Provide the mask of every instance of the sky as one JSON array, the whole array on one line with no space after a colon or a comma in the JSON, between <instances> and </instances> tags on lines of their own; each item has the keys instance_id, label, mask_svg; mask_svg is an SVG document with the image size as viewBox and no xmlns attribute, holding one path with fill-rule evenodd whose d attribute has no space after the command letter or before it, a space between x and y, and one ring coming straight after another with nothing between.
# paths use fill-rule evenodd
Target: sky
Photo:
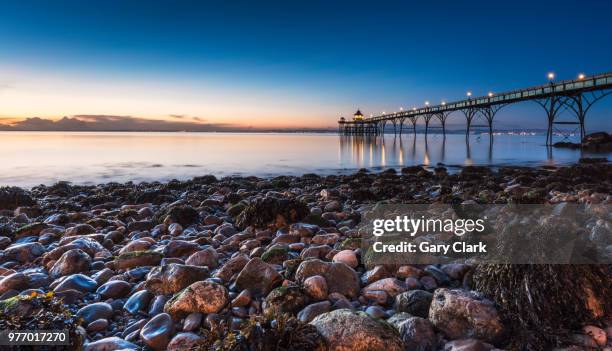
<instances>
[{"instance_id":1,"label":"sky","mask_svg":"<svg viewBox=\"0 0 612 351\"><path fill-rule=\"evenodd\" d=\"M462 99L468 89L477 95L546 83L546 72L554 71L559 79L574 79L578 73L594 74L612 71L612 27L609 16L612 11L612 2L597 0L567 1L325 1L113 1L0 1L0 129L63 130L113 129L124 130L194 130L198 131L278 128L335 128L339 116L350 116L359 107L366 115L421 105L427 100L433 103ZM544 128L545 112L531 101L504 109L497 118L499 127ZM587 129L611 130L612 96L594 106L587 119ZM449 118L450 125L464 122L459 115Z\"/></svg>"}]
</instances>

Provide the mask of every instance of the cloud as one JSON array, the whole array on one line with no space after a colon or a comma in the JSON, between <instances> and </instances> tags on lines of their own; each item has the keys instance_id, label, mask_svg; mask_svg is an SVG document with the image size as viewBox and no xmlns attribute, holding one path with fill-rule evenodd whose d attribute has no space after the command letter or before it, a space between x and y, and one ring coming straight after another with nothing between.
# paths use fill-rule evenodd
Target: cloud
<instances>
[{"instance_id":1,"label":"cloud","mask_svg":"<svg viewBox=\"0 0 612 351\"><path fill-rule=\"evenodd\" d=\"M37 117L33 117L9 123L0 124L0 130L9 131L143 131L166 132L180 131L197 132L222 131L236 131L243 128L227 124L213 123L201 123L203 120L198 117L191 117L195 122L187 120L183 121L161 120L151 119L129 116L105 115L87 115L75 115L71 117L64 117L58 120L46 119Z\"/></svg>"}]
</instances>

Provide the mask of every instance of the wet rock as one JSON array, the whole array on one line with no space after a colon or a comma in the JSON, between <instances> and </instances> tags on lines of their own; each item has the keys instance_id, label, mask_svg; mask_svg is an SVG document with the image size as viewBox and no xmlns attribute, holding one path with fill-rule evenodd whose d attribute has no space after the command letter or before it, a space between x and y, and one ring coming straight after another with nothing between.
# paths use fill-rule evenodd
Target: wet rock
<instances>
[{"instance_id":1,"label":"wet rock","mask_svg":"<svg viewBox=\"0 0 612 351\"><path fill-rule=\"evenodd\" d=\"M315 300L322 300L326 299L328 294L328 290L327 283L324 277L319 275L317 275L306 278L303 283L303 287L306 294Z\"/></svg>"},{"instance_id":2,"label":"wet rock","mask_svg":"<svg viewBox=\"0 0 612 351\"><path fill-rule=\"evenodd\" d=\"M231 303L232 307L244 307L250 304L251 300L251 295L248 289L244 289L233 299Z\"/></svg>"},{"instance_id":3,"label":"wet rock","mask_svg":"<svg viewBox=\"0 0 612 351\"><path fill-rule=\"evenodd\" d=\"M334 256L332 261L335 262L339 262L344 263L353 268L355 268L358 266L359 262L355 253L353 250L344 250L339 252L335 255Z\"/></svg>"},{"instance_id":4,"label":"wet rock","mask_svg":"<svg viewBox=\"0 0 612 351\"><path fill-rule=\"evenodd\" d=\"M195 350L203 348L206 342L206 338L193 333L179 333L175 335L167 346L167 351Z\"/></svg>"},{"instance_id":5,"label":"wet rock","mask_svg":"<svg viewBox=\"0 0 612 351\"><path fill-rule=\"evenodd\" d=\"M296 272L295 277L296 281L303 283L306 278L316 275L320 275L325 278L328 288L328 293L339 293L347 297L352 298L359 296L360 284L358 274L349 266L343 263L335 263L325 262L318 259L311 259L305 261L300 264Z\"/></svg>"},{"instance_id":6,"label":"wet rock","mask_svg":"<svg viewBox=\"0 0 612 351\"><path fill-rule=\"evenodd\" d=\"M309 214L309 208L302 202L295 199L278 198L269 196L268 197L256 199L247 205L245 209L239 214L236 223L239 228L245 228L248 226L252 226L256 228L265 228L271 225L277 228L283 227L289 224L297 222Z\"/></svg>"},{"instance_id":7,"label":"wet rock","mask_svg":"<svg viewBox=\"0 0 612 351\"><path fill-rule=\"evenodd\" d=\"M370 284L363 289L364 292L371 291L385 291L391 298L395 298L399 294L404 293L407 289L405 283L397 279L393 278L385 278Z\"/></svg>"},{"instance_id":8,"label":"wet rock","mask_svg":"<svg viewBox=\"0 0 612 351\"><path fill-rule=\"evenodd\" d=\"M311 321L316 317L324 313L328 312L331 308L331 302L326 300L316 303L311 304L307 306L299 312L297 316L300 321L307 323Z\"/></svg>"},{"instance_id":9,"label":"wet rock","mask_svg":"<svg viewBox=\"0 0 612 351\"><path fill-rule=\"evenodd\" d=\"M203 250L198 251L190 255L184 263L188 265L201 266L205 266L212 270L212 269L217 268L218 264L218 253L214 248L210 247Z\"/></svg>"},{"instance_id":10,"label":"wet rock","mask_svg":"<svg viewBox=\"0 0 612 351\"><path fill-rule=\"evenodd\" d=\"M140 251L146 251L151 247L153 243L151 241L147 240L139 239L140 240L135 240L130 242L123 247L119 252L120 255L123 254L131 252Z\"/></svg>"},{"instance_id":11,"label":"wet rock","mask_svg":"<svg viewBox=\"0 0 612 351\"><path fill-rule=\"evenodd\" d=\"M194 313L190 313L185 319L183 325L183 330L186 331L194 331L200 328L202 321L203 317L202 313L196 312Z\"/></svg>"},{"instance_id":12,"label":"wet rock","mask_svg":"<svg viewBox=\"0 0 612 351\"><path fill-rule=\"evenodd\" d=\"M165 257L181 257L188 256L194 253L200 249L200 245L194 242L180 240L171 240L165 247L163 253Z\"/></svg>"},{"instance_id":13,"label":"wet rock","mask_svg":"<svg viewBox=\"0 0 612 351\"><path fill-rule=\"evenodd\" d=\"M72 274L85 272L89 271L91 264L91 259L89 255L83 251L79 249L73 249L64 253L60 258L53 266L49 271L49 275L53 278L57 278L63 276Z\"/></svg>"},{"instance_id":14,"label":"wet rock","mask_svg":"<svg viewBox=\"0 0 612 351\"><path fill-rule=\"evenodd\" d=\"M126 350L137 350L141 349L137 345L127 341L118 337L110 337L102 339L86 344L83 351L103 351Z\"/></svg>"},{"instance_id":15,"label":"wet rock","mask_svg":"<svg viewBox=\"0 0 612 351\"><path fill-rule=\"evenodd\" d=\"M377 350L394 351L401 351L405 350L404 344L399 334L393 327L382 321L372 318L366 314L345 309L341 309L319 315L309 324L314 325L325 341L330 351L342 351L346 350L361 351Z\"/></svg>"},{"instance_id":16,"label":"wet rock","mask_svg":"<svg viewBox=\"0 0 612 351\"><path fill-rule=\"evenodd\" d=\"M277 246L271 248L267 250L261 255L261 259L265 262L271 264L281 264L289 258L288 248L283 246Z\"/></svg>"},{"instance_id":17,"label":"wet rock","mask_svg":"<svg viewBox=\"0 0 612 351\"><path fill-rule=\"evenodd\" d=\"M495 348L491 345L475 339L462 339L460 340L454 340L449 342L444 345L444 351L489 351Z\"/></svg>"},{"instance_id":18,"label":"wet rock","mask_svg":"<svg viewBox=\"0 0 612 351\"><path fill-rule=\"evenodd\" d=\"M146 311L150 301L152 297L152 295L149 291L145 290L141 290L132 294L124 304L123 308L130 313L134 314L140 311Z\"/></svg>"},{"instance_id":19,"label":"wet rock","mask_svg":"<svg viewBox=\"0 0 612 351\"><path fill-rule=\"evenodd\" d=\"M106 319L110 318L113 314L113 309L111 305L107 303L101 302L90 304L77 311L77 316L83 318L84 322L87 324L99 319Z\"/></svg>"},{"instance_id":20,"label":"wet rock","mask_svg":"<svg viewBox=\"0 0 612 351\"><path fill-rule=\"evenodd\" d=\"M21 263L25 263L34 261L38 257L42 255L45 251L44 246L39 243L34 242L32 243L15 244L10 246L4 250L4 258L6 259L15 260Z\"/></svg>"},{"instance_id":21,"label":"wet rock","mask_svg":"<svg viewBox=\"0 0 612 351\"><path fill-rule=\"evenodd\" d=\"M307 298L298 286L284 286L272 290L267 296L263 304L264 314L271 317L276 316L280 316L285 313L295 314L305 306L307 302Z\"/></svg>"},{"instance_id":22,"label":"wet rock","mask_svg":"<svg viewBox=\"0 0 612 351\"><path fill-rule=\"evenodd\" d=\"M203 280L207 278L209 274L208 268L171 263L167 265L155 267L151 270L147 276L145 284L145 288L155 294L163 294L161 295L173 294L195 282Z\"/></svg>"},{"instance_id":23,"label":"wet rock","mask_svg":"<svg viewBox=\"0 0 612 351\"><path fill-rule=\"evenodd\" d=\"M602 329L592 325L588 325L583 328L583 332L592 338L598 346L605 346L607 343L607 337L606 333L607 332Z\"/></svg>"},{"instance_id":24,"label":"wet rock","mask_svg":"<svg viewBox=\"0 0 612 351\"><path fill-rule=\"evenodd\" d=\"M200 219L199 213L193 208L189 206L177 206L171 208L166 214L166 216L169 216L174 222L178 223L184 227L186 227L199 221Z\"/></svg>"},{"instance_id":25,"label":"wet rock","mask_svg":"<svg viewBox=\"0 0 612 351\"><path fill-rule=\"evenodd\" d=\"M192 284L176 295L165 304L164 311L174 316L185 315L195 312L200 312L205 314L212 313L217 313L227 305L229 301L229 295L227 290L223 285L208 281L201 281Z\"/></svg>"},{"instance_id":26,"label":"wet rock","mask_svg":"<svg viewBox=\"0 0 612 351\"><path fill-rule=\"evenodd\" d=\"M429 292L422 290L412 290L400 294L396 296L395 301L394 307L396 311L409 313L415 316L424 318L428 318L428 315L433 296L433 294Z\"/></svg>"},{"instance_id":27,"label":"wet rock","mask_svg":"<svg viewBox=\"0 0 612 351\"><path fill-rule=\"evenodd\" d=\"M88 332L98 332L105 331L108 327L109 324L107 319L98 319L88 324L87 329Z\"/></svg>"},{"instance_id":28,"label":"wet rock","mask_svg":"<svg viewBox=\"0 0 612 351\"><path fill-rule=\"evenodd\" d=\"M156 295L151 302L149 307L148 314L152 316L163 312L168 299L163 295Z\"/></svg>"},{"instance_id":29,"label":"wet rock","mask_svg":"<svg viewBox=\"0 0 612 351\"><path fill-rule=\"evenodd\" d=\"M18 272L8 275L0 280L0 296L10 290L22 291L28 288L30 280L28 276L19 272Z\"/></svg>"},{"instance_id":30,"label":"wet rock","mask_svg":"<svg viewBox=\"0 0 612 351\"><path fill-rule=\"evenodd\" d=\"M145 344L155 350L165 350L169 342L174 329L174 325L171 316L165 312L157 315L144 325L140 332L140 338Z\"/></svg>"},{"instance_id":31,"label":"wet rock","mask_svg":"<svg viewBox=\"0 0 612 351\"><path fill-rule=\"evenodd\" d=\"M157 252L151 251L136 251L123 254L117 257L114 262L116 269L126 269L143 266L156 266L160 263L163 256L162 254Z\"/></svg>"},{"instance_id":32,"label":"wet rock","mask_svg":"<svg viewBox=\"0 0 612 351\"><path fill-rule=\"evenodd\" d=\"M261 258L255 257L247 263L238 275L235 282L236 286L239 290L248 289L255 296L267 295L271 290L282 282L282 277L273 267L261 260Z\"/></svg>"},{"instance_id":33,"label":"wet rock","mask_svg":"<svg viewBox=\"0 0 612 351\"><path fill-rule=\"evenodd\" d=\"M230 281L233 275L241 271L244 267L249 261L249 257L240 253L239 255L234 256L227 261L217 272L215 276L225 281Z\"/></svg>"},{"instance_id":34,"label":"wet rock","mask_svg":"<svg viewBox=\"0 0 612 351\"><path fill-rule=\"evenodd\" d=\"M474 292L462 290L451 290L443 288L435 291L429 313L429 319L436 328L443 332L445 336L452 339L467 338L475 338L491 342L496 342L501 336L504 331L504 329L497 311L494 306L493 302L487 300L480 295Z\"/></svg>"},{"instance_id":35,"label":"wet rock","mask_svg":"<svg viewBox=\"0 0 612 351\"><path fill-rule=\"evenodd\" d=\"M128 295L131 289L131 285L128 282L119 280L113 280L115 281L110 281L104 284L97 289L96 293L101 295L103 299L104 298L114 298L112 299L122 298Z\"/></svg>"},{"instance_id":36,"label":"wet rock","mask_svg":"<svg viewBox=\"0 0 612 351\"><path fill-rule=\"evenodd\" d=\"M97 282L94 280L82 274L74 274L64 278L54 289L55 292L59 292L72 289L82 292L90 292L94 291L97 286Z\"/></svg>"},{"instance_id":37,"label":"wet rock","mask_svg":"<svg viewBox=\"0 0 612 351\"><path fill-rule=\"evenodd\" d=\"M418 317L411 317L399 324L399 333L405 344L406 350L423 351L435 351L437 348L437 339L432 324L426 319Z\"/></svg>"}]
</instances>

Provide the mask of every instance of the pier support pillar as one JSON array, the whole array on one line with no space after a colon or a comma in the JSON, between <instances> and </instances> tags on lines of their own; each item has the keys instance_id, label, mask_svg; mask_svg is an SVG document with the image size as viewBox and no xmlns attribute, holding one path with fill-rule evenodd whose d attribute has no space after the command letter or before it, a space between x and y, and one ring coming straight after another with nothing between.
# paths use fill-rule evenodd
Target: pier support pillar
<instances>
[{"instance_id":1,"label":"pier support pillar","mask_svg":"<svg viewBox=\"0 0 612 351\"><path fill-rule=\"evenodd\" d=\"M466 118L467 123L466 128L466 139L469 139L470 128L472 123L472 121L476 115L478 111L478 110L474 108L470 108L463 110L462 111L462 112Z\"/></svg>"},{"instance_id":2,"label":"pier support pillar","mask_svg":"<svg viewBox=\"0 0 612 351\"><path fill-rule=\"evenodd\" d=\"M586 134L585 122L587 113L594 103L598 101L604 97L612 93L612 89L608 90L594 91L582 93L572 96L570 96L566 99L564 101L568 108L573 111L580 125L580 138L581 142Z\"/></svg>"}]
</instances>

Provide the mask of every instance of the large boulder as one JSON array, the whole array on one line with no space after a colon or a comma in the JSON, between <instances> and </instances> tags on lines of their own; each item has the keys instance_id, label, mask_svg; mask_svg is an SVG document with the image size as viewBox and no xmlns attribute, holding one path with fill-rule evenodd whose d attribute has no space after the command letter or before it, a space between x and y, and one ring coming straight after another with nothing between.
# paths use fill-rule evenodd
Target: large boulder
<instances>
[{"instance_id":1,"label":"large boulder","mask_svg":"<svg viewBox=\"0 0 612 351\"><path fill-rule=\"evenodd\" d=\"M412 314L412 315L424 318L428 318L429 311L433 296L433 294L427 291L421 290L412 290L400 294L396 296L395 301L394 309L398 312L404 312Z\"/></svg>"},{"instance_id":2,"label":"large boulder","mask_svg":"<svg viewBox=\"0 0 612 351\"><path fill-rule=\"evenodd\" d=\"M156 294L160 295L173 294L179 291L197 281L201 281L207 278L209 274L207 267L199 267L173 263L167 265L155 267L148 273L145 285L146 289Z\"/></svg>"},{"instance_id":3,"label":"large boulder","mask_svg":"<svg viewBox=\"0 0 612 351\"><path fill-rule=\"evenodd\" d=\"M432 324L426 319L418 317L411 317L399 324L399 333L405 344L407 350L420 351L435 351L437 348L437 339Z\"/></svg>"},{"instance_id":4,"label":"large boulder","mask_svg":"<svg viewBox=\"0 0 612 351\"><path fill-rule=\"evenodd\" d=\"M405 347L403 341L395 328L383 321L373 318L362 312L356 312L346 309L340 309L334 311L322 314L317 317L309 323L314 326L326 342L328 351L370 351L374 350L395 351L404 351Z\"/></svg>"},{"instance_id":5,"label":"large boulder","mask_svg":"<svg viewBox=\"0 0 612 351\"><path fill-rule=\"evenodd\" d=\"M174 317L181 317L194 312L198 312L206 314L211 313L216 313L222 310L229 302L229 294L227 290L224 286L214 282L208 281L200 281L192 284L176 295L165 304L164 312L171 314Z\"/></svg>"},{"instance_id":6,"label":"large boulder","mask_svg":"<svg viewBox=\"0 0 612 351\"><path fill-rule=\"evenodd\" d=\"M470 338L474 338L494 343L500 339L504 331L504 327L493 302L484 298L483 296L475 292L457 289L452 290L443 288L435 291L429 312L429 319L436 328L441 331L447 337L451 339Z\"/></svg>"}]
</instances>

